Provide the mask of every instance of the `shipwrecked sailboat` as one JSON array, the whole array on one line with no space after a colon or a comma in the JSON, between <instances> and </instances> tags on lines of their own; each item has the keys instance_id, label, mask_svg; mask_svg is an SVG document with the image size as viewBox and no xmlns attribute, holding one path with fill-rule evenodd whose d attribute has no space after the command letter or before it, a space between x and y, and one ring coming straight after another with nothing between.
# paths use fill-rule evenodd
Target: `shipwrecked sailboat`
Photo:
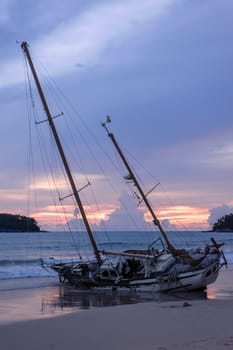
<instances>
[{"instance_id":1,"label":"shipwrecked sailboat","mask_svg":"<svg viewBox=\"0 0 233 350\"><path fill-rule=\"evenodd\" d=\"M73 177L54 122L54 118L52 117L35 68L30 54L28 44L24 41L21 46L31 70L46 116L48 124L50 128L62 162L66 176L70 185L74 199L81 215L86 231L93 249L95 258L91 260L87 261L56 262L52 261L47 267L57 272L62 283L69 283L78 288L109 288L113 289L124 288L130 289L155 291L182 290L192 290L204 288L215 281L218 275L219 271L226 262L223 251L221 249L223 243L218 243L212 238L210 244L203 247L188 250L184 249L177 249L170 241L167 234L163 228L148 199L148 194L145 194L140 184L123 153L113 134L108 130L107 125L111 121L109 117L102 125L116 150L127 171L126 180L131 182L151 216L153 223L160 232L160 236L149 245L147 249L132 249L120 252L104 250L99 249L95 239L84 208L80 194Z\"/></svg>"}]
</instances>

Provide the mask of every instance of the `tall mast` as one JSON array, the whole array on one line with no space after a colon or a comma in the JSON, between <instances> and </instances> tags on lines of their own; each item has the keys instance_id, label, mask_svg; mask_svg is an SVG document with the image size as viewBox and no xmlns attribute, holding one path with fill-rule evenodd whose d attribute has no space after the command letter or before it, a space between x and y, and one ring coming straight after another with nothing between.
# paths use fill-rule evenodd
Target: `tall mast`
<instances>
[{"instance_id":1,"label":"tall mast","mask_svg":"<svg viewBox=\"0 0 233 350\"><path fill-rule=\"evenodd\" d=\"M31 58L30 52L29 51L27 42L22 42L21 47L26 56L34 78L43 107L50 127L59 153L67 176L75 199L83 220L85 226L91 243L97 260L100 265L102 261L90 226L85 213L80 197L77 189L67 160L62 146L52 117L45 98L38 76Z\"/></svg>"},{"instance_id":2,"label":"tall mast","mask_svg":"<svg viewBox=\"0 0 233 350\"><path fill-rule=\"evenodd\" d=\"M142 198L152 217L153 221L153 222L158 228L168 247L169 251L173 254L177 251L176 250L171 243L168 238L165 232L153 210L147 198L138 181L134 174L125 157L114 136L113 133L110 133L106 126L107 123L111 122L111 121L110 117L107 117L106 123L102 123L102 125L105 129L112 142L120 156L129 174L129 179L133 181L134 184L138 190Z\"/></svg>"}]
</instances>

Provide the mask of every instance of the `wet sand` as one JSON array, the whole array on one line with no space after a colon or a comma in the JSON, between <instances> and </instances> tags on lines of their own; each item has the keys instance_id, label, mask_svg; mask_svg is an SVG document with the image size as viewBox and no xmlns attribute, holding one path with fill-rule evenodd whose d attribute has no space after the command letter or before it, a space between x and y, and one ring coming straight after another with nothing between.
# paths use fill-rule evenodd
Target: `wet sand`
<instances>
[{"instance_id":1,"label":"wet sand","mask_svg":"<svg viewBox=\"0 0 233 350\"><path fill-rule=\"evenodd\" d=\"M77 312L59 317L34 320L14 323L9 325L2 325L0 329L1 349L6 350L20 349L29 350L47 350L51 349L62 350L84 349L88 350L98 347L103 350L116 350L123 349L142 350L194 349L233 349L233 331L232 324L233 302L228 300L208 300L206 301L195 301L183 303L179 301L159 303L155 302L142 303L105 308L94 308L87 311Z\"/></svg>"}]
</instances>

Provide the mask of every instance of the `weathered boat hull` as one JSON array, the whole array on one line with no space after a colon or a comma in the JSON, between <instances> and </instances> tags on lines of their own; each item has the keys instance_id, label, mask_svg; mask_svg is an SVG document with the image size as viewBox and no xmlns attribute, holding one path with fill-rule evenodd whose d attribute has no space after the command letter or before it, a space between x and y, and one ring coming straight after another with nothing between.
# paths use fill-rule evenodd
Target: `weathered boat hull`
<instances>
[{"instance_id":1,"label":"weathered boat hull","mask_svg":"<svg viewBox=\"0 0 233 350\"><path fill-rule=\"evenodd\" d=\"M75 286L76 288L85 289L89 288L94 289L110 289L114 290L119 289L132 289L137 291L148 292L184 291L189 291L194 290L205 289L207 285L215 282L218 276L219 271L222 266L220 262L220 256L216 255L216 258L211 261L208 265L202 268L193 268L193 270L178 272L175 270L170 270L165 273L162 273L156 276L146 278L141 276L129 279L120 277L110 278L106 278L100 277L97 264L92 263L91 268L93 273L88 272L85 276L83 272L79 273L80 269L74 265L55 265L52 267L59 275L61 283L68 283Z\"/></svg>"},{"instance_id":2,"label":"weathered boat hull","mask_svg":"<svg viewBox=\"0 0 233 350\"><path fill-rule=\"evenodd\" d=\"M170 274L164 275L158 278L151 280L151 283L145 284L142 281L138 283L137 290L140 291L163 292L168 291L190 291L194 290L205 289L209 285L215 282L218 276L220 266L217 260L215 262L208 266L208 268L196 270L197 271L190 271L182 273L175 274Z\"/></svg>"}]
</instances>

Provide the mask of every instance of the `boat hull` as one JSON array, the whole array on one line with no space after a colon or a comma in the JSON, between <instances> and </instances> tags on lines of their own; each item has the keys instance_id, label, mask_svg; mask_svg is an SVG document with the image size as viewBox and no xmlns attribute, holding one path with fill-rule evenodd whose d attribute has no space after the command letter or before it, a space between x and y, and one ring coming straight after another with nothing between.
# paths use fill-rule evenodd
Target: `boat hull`
<instances>
[{"instance_id":1,"label":"boat hull","mask_svg":"<svg viewBox=\"0 0 233 350\"><path fill-rule=\"evenodd\" d=\"M163 292L170 291L190 291L194 290L205 289L207 285L211 284L215 282L218 276L219 270L219 265L217 261L207 268L194 271L190 271L182 273L175 274L170 274L164 275L158 278L153 279L147 283L144 283L144 281L137 281L137 290L140 291Z\"/></svg>"},{"instance_id":2,"label":"boat hull","mask_svg":"<svg viewBox=\"0 0 233 350\"><path fill-rule=\"evenodd\" d=\"M126 278L102 278L98 277L94 278L80 277L80 276L75 269L67 269L65 272L64 268L53 267L58 272L61 283L68 283L80 289L85 289L89 288L94 289L110 289L114 290L121 289L135 290L139 292L150 292L183 291L190 291L194 290L205 289L207 285L214 283L218 276L219 271L222 266L220 263L220 259L218 257L205 267L177 273L178 272L172 270L154 277L140 277L128 279Z\"/></svg>"}]
</instances>

